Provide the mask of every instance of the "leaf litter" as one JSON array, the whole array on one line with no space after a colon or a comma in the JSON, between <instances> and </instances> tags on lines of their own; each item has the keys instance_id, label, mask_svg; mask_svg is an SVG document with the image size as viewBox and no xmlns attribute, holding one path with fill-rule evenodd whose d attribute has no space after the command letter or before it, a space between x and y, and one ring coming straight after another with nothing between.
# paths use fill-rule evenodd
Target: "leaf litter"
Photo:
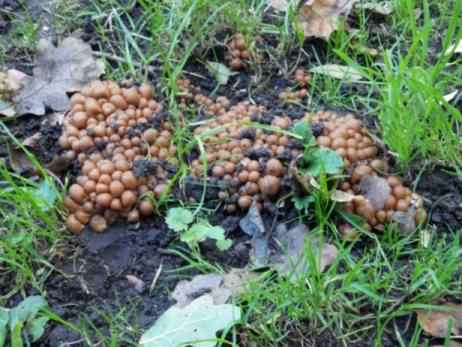
<instances>
[{"instance_id":1,"label":"leaf litter","mask_svg":"<svg viewBox=\"0 0 462 347\"><path fill-rule=\"evenodd\" d=\"M149 347L176 347L180 346L205 347L211 347L216 346L217 341L216 334L231 327L240 321L241 315L241 311L239 307L231 304L216 304L212 295L206 294L193 300L187 305L183 307L175 305L168 309L142 336L139 342L140 346Z\"/></svg>"},{"instance_id":2,"label":"leaf litter","mask_svg":"<svg viewBox=\"0 0 462 347\"><path fill-rule=\"evenodd\" d=\"M305 0L298 10L298 23L304 34L304 38L313 37L321 38L327 40L334 31L338 28L340 20L348 15L351 10L355 0ZM270 5L278 11L287 11L291 5L296 7L296 2L287 0L271 0Z\"/></svg>"},{"instance_id":3,"label":"leaf litter","mask_svg":"<svg viewBox=\"0 0 462 347\"><path fill-rule=\"evenodd\" d=\"M193 300L202 295L207 294L211 295L215 304L224 304L229 302L231 298L236 296L242 292L248 282L258 277L256 273L243 269L237 269L235 268L224 274L213 273L209 274L198 275L188 281L184 280L179 282L172 293L172 298L176 300L179 307L184 307L190 304Z\"/></svg>"},{"instance_id":4,"label":"leaf litter","mask_svg":"<svg viewBox=\"0 0 462 347\"><path fill-rule=\"evenodd\" d=\"M451 304L442 305L437 307L433 310L416 310L418 321L424 331L428 334L435 337L444 338L450 336L460 336L462 333L462 305L449 303Z\"/></svg>"},{"instance_id":5,"label":"leaf litter","mask_svg":"<svg viewBox=\"0 0 462 347\"><path fill-rule=\"evenodd\" d=\"M69 105L69 100L67 93L79 91L83 86L99 77L104 71L104 67L101 61L94 58L91 47L80 39L73 37L68 37L62 41L60 45L56 47L50 42L43 39L39 41L37 56L33 73L33 77L25 76L24 86L13 99L16 107L17 115L32 114L40 116L45 114L47 109L58 111L65 111Z\"/></svg>"}]
</instances>

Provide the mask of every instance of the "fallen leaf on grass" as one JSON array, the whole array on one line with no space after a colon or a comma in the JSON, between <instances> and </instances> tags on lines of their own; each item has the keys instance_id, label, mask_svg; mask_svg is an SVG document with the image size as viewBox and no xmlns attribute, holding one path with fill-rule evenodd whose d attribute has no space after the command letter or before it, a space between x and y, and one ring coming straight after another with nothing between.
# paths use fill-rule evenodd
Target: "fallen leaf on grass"
<instances>
[{"instance_id":1,"label":"fallen leaf on grass","mask_svg":"<svg viewBox=\"0 0 462 347\"><path fill-rule=\"evenodd\" d=\"M409 210L405 212L400 211L394 212L392 216L392 221L396 223L401 231L409 233L415 231L416 227L415 218L416 213L416 209L412 207L412 208L407 209Z\"/></svg>"},{"instance_id":2,"label":"fallen leaf on grass","mask_svg":"<svg viewBox=\"0 0 462 347\"><path fill-rule=\"evenodd\" d=\"M213 347L217 344L216 337L216 333L231 327L239 321L241 316L241 311L239 307L229 304L225 304L215 305L212 295L203 295L184 307L173 306L164 313L154 324L150 329L143 334L139 342L142 347L176 347L181 346L204 347Z\"/></svg>"},{"instance_id":3,"label":"fallen leaf on grass","mask_svg":"<svg viewBox=\"0 0 462 347\"><path fill-rule=\"evenodd\" d=\"M349 82L357 82L363 79L361 73L356 69L350 66L346 66L334 64L327 64L325 65L317 66L310 69L310 72L325 75L336 79L340 79Z\"/></svg>"},{"instance_id":4,"label":"fallen leaf on grass","mask_svg":"<svg viewBox=\"0 0 462 347\"><path fill-rule=\"evenodd\" d=\"M315 37L322 38L327 40L330 36L332 32L336 30L341 17L348 15L355 0L306 0L300 9L298 19L301 26L306 37Z\"/></svg>"},{"instance_id":5,"label":"fallen leaf on grass","mask_svg":"<svg viewBox=\"0 0 462 347\"><path fill-rule=\"evenodd\" d=\"M277 235L277 240L280 246L280 253L272 255L272 261L279 273L286 276L293 280L297 279L304 275L308 269L309 263L306 246L311 248L309 250L316 259L319 272L323 272L337 257L338 251L336 247L327 243L321 243L318 238L309 238L309 230L304 224L299 224L285 233ZM309 246L307 246L305 240L309 240Z\"/></svg>"},{"instance_id":6,"label":"fallen leaf on grass","mask_svg":"<svg viewBox=\"0 0 462 347\"><path fill-rule=\"evenodd\" d=\"M72 37L68 37L62 41L58 47L53 46L53 44L46 40L41 40L38 45L38 50L37 57L33 71L33 77L26 77L23 87L14 99L18 116L25 114L44 115L47 107L55 111L63 111L67 109L69 104L69 99L66 93L78 91L87 83L98 78L103 72L103 67L101 63L93 57L93 53L91 47L80 39Z\"/></svg>"},{"instance_id":7,"label":"fallen leaf on grass","mask_svg":"<svg viewBox=\"0 0 462 347\"><path fill-rule=\"evenodd\" d=\"M238 295L249 281L257 276L255 273L240 269L232 269L231 271L225 274L220 274L214 273L210 274L198 275L188 281L184 280L179 282L172 293L172 298L176 300L179 307L184 307L190 304L197 297L206 293L210 295L213 299L214 304L224 304L229 302L232 297Z\"/></svg>"},{"instance_id":8,"label":"fallen leaf on grass","mask_svg":"<svg viewBox=\"0 0 462 347\"><path fill-rule=\"evenodd\" d=\"M443 338L449 336L459 336L462 332L462 305L454 304L448 304L440 307L442 309L428 310L416 310L418 321L424 331L431 336Z\"/></svg>"},{"instance_id":9,"label":"fallen leaf on grass","mask_svg":"<svg viewBox=\"0 0 462 347\"><path fill-rule=\"evenodd\" d=\"M394 10L392 1L382 1L378 2L368 1L362 1L357 3L356 2L355 8L367 10L384 16L390 15L393 11Z\"/></svg>"},{"instance_id":10,"label":"fallen leaf on grass","mask_svg":"<svg viewBox=\"0 0 462 347\"><path fill-rule=\"evenodd\" d=\"M386 179L376 176L365 175L360 182L360 189L361 193L372 205L376 210L381 210L384 208L385 204L391 193L391 189Z\"/></svg>"}]
</instances>

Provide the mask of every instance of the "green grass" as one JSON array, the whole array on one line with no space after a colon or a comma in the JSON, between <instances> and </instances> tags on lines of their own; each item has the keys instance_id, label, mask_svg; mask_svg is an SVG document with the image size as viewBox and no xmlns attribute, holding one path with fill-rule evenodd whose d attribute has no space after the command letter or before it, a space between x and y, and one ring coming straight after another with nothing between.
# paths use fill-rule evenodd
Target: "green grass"
<instances>
[{"instance_id":1,"label":"green grass","mask_svg":"<svg viewBox=\"0 0 462 347\"><path fill-rule=\"evenodd\" d=\"M462 76L461 57L445 53L450 45L460 41L462 37L462 29L459 16L462 10L462 0L430 6L427 1L404 0L395 2L395 10L390 17L391 26L387 38L378 36L373 39L380 44L378 49L382 62L364 56L354 47L367 45L367 21L360 20L360 31L350 36L343 31L333 35L331 59L335 59L358 69L367 78L361 83L367 86L366 91L355 96L351 92L339 97L341 82L324 81L319 87L322 97L332 104L343 105L345 109L358 110L363 114L379 117L379 136L398 160L402 168L407 168L414 160L428 160L459 168L462 162L462 152L460 127L462 116L460 110L444 100L444 96L460 87Z\"/></svg>"},{"instance_id":2,"label":"green grass","mask_svg":"<svg viewBox=\"0 0 462 347\"><path fill-rule=\"evenodd\" d=\"M26 151L27 156L42 177L40 180L31 180L11 171L4 162L0 160L0 267L1 281L5 283L11 282L10 293L2 293L0 300L7 298L17 292L22 291L28 286L32 286L37 290L42 291L46 278L54 269L52 263L59 242L63 237L59 211L55 201L60 199L59 190L54 180L30 153ZM17 145L19 144L6 129L2 122L2 129L7 132L7 136Z\"/></svg>"},{"instance_id":3,"label":"green grass","mask_svg":"<svg viewBox=\"0 0 462 347\"><path fill-rule=\"evenodd\" d=\"M462 293L462 284L459 277L462 267L460 260L462 252L456 236L451 240L433 239L431 243L425 246L420 242L419 233L405 236L390 228L382 236L368 243L368 247L357 255L358 248L364 248L364 243L351 244L338 240L333 241L339 250L339 256L331 267L323 273L319 272L313 262L304 277L294 282L268 274L261 283L251 283L251 287L241 298L246 314L244 326L248 327L245 337L259 346L276 346L285 339L287 325L301 326L309 322L310 336L316 336L326 331L332 333L346 345L356 341L368 341L372 345L381 346L384 331L392 327L395 319L412 315L416 309L425 307L441 297L458 298ZM327 235L321 229L312 231L314 235ZM312 256L312 251L307 244L306 253L308 258ZM403 333L402 326L394 335ZM331 226L330 234L335 231L335 227ZM371 338L376 331L376 336Z\"/></svg>"}]
</instances>

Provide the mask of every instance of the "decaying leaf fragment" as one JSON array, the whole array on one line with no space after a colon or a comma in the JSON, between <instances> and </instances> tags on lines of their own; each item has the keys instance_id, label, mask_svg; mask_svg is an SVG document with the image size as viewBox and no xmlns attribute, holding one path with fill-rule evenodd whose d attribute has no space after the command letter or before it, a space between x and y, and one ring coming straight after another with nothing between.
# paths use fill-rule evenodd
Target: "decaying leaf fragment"
<instances>
[{"instance_id":1,"label":"decaying leaf fragment","mask_svg":"<svg viewBox=\"0 0 462 347\"><path fill-rule=\"evenodd\" d=\"M206 294L196 299L185 307L173 306L164 313L154 324L150 329L143 334L139 343L142 347L176 347L181 346L204 347L214 347L217 342L216 336L217 332L230 327L237 323L240 319L241 315L241 311L238 306L227 304L215 305L212 296Z\"/></svg>"},{"instance_id":2,"label":"decaying leaf fragment","mask_svg":"<svg viewBox=\"0 0 462 347\"><path fill-rule=\"evenodd\" d=\"M80 39L72 37L68 37L62 41L58 47L54 47L53 44L46 40L41 40L38 45L38 51L34 69L33 70L33 77L26 77L23 87L13 100L16 105L16 111L19 116L25 114L44 115L47 108L57 111L63 111L67 109L69 104L69 99L66 93L78 91L87 83L98 78L104 71L102 63L94 58L91 47Z\"/></svg>"},{"instance_id":3,"label":"decaying leaf fragment","mask_svg":"<svg viewBox=\"0 0 462 347\"><path fill-rule=\"evenodd\" d=\"M459 336L462 332L462 305L458 304L449 304L441 306L441 309L436 309L432 311L428 310L420 310L416 311L418 321L424 331L431 336L443 338L449 336Z\"/></svg>"},{"instance_id":4,"label":"decaying leaf fragment","mask_svg":"<svg viewBox=\"0 0 462 347\"><path fill-rule=\"evenodd\" d=\"M0 72L0 115L8 117L12 117L16 115L16 112L12 100L14 96L23 85L27 76L27 75L20 71L12 69L5 72Z\"/></svg>"},{"instance_id":5,"label":"decaying leaf fragment","mask_svg":"<svg viewBox=\"0 0 462 347\"><path fill-rule=\"evenodd\" d=\"M237 296L245 287L248 282L257 277L257 274L243 269L231 269L230 272L223 274L213 273L209 274L197 275L188 281L184 280L179 282L172 293L172 298L176 300L177 302L176 306L184 307L192 302L195 298L207 292L213 299L214 304L223 304L228 303L233 296Z\"/></svg>"},{"instance_id":6,"label":"decaying leaf fragment","mask_svg":"<svg viewBox=\"0 0 462 347\"><path fill-rule=\"evenodd\" d=\"M291 280L295 280L304 276L308 270L309 264L307 249L309 246L309 250L316 259L319 272L323 272L328 266L334 262L338 255L338 251L335 246L327 243L323 243L320 239L310 237L309 229L305 225L300 224L283 233L276 234L276 239L280 247L279 252L272 254L272 261L278 272L282 275L288 276ZM306 244L307 239L310 242Z\"/></svg>"},{"instance_id":7,"label":"decaying leaf fragment","mask_svg":"<svg viewBox=\"0 0 462 347\"><path fill-rule=\"evenodd\" d=\"M366 175L361 179L360 184L360 189L363 196L370 201L372 205L376 210L380 210L384 208L385 204L391 193L391 189L386 179L376 176Z\"/></svg>"},{"instance_id":8,"label":"decaying leaf fragment","mask_svg":"<svg viewBox=\"0 0 462 347\"><path fill-rule=\"evenodd\" d=\"M299 17L299 22L304 31L305 37L316 37L324 39L328 39L333 31L337 29L339 21L342 16L347 16L351 10L355 0L306 0L300 9L298 19Z\"/></svg>"}]
</instances>

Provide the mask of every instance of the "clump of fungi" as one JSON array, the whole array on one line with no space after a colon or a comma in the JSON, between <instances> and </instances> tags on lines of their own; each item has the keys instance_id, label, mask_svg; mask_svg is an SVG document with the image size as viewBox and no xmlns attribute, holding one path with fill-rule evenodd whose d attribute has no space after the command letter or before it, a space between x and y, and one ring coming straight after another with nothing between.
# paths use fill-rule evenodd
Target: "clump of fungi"
<instances>
[{"instance_id":1,"label":"clump of fungi","mask_svg":"<svg viewBox=\"0 0 462 347\"><path fill-rule=\"evenodd\" d=\"M209 173L212 178L220 181L228 188L221 192L221 197L226 203L226 211L232 212L239 208L246 211L255 200L257 208L261 208L265 200L276 198L281 191L283 177L287 174L288 163L300 154L300 148L295 141L286 135L276 132L242 126L242 122L258 121L264 112L264 107L251 105L247 102L242 102L232 106L229 110L213 119L205 125L197 127L193 132L199 136L205 134L210 128L220 129L215 131L212 136L204 136L203 140L206 153L206 165L210 168ZM288 117L275 117L271 123L272 128L288 130L292 124ZM192 174L196 178L203 177L205 163L197 159L191 162Z\"/></svg>"},{"instance_id":2,"label":"clump of fungi","mask_svg":"<svg viewBox=\"0 0 462 347\"><path fill-rule=\"evenodd\" d=\"M142 163L147 159L164 162L175 156L176 148L172 141L172 126L161 117L162 106L154 100L152 87L146 84L124 88L113 82L107 81L95 81L82 89L80 93L74 94L71 99L71 108L65 117L62 134L58 141L64 151L64 156L70 160L77 159L80 171L78 176L70 187L64 203L69 212L67 226L73 233L80 233L85 225L89 224L94 231L101 232L118 217L123 217L130 221L137 221L140 217L152 214L153 210L152 199L160 197L166 188L168 173L161 165L154 165L148 172L136 169L136 163Z\"/></svg>"},{"instance_id":3,"label":"clump of fungi","mask_svg":"<svg viewBox=\"0 0 462 347\"><path fill-rule=\"evenodd\" d=\"M63 131L59 141L65 157L78 162L80 174L71 186L64 202L70 213L67 222L68 229L77 234L88 224L94 231L101 232L119 216L133 222L153 213L153 200L162 196L167 187L168 171L162 163L175 163L176 148L172 141L172 126L163 116L161 105L154 100L152 88L146 84L124 88L113 82L95 81L71 97L71 109L65 117ZM287 116L269 117L265 107L245 101L232 105L226 97L219 97L214 100L204 95L187 80L179 80L180 102L185 104L196 103L208 117L192 130L203 142L204 156L191 161L191 174L194 179L203 179L218 182L220 189L218 196L228 212L245 211L255 204L260 209L268 202L283 197L290 185L289 168L303 152L303 144L288 134L294 122ZM345 203L345 209L363 217L371 228L382 229L384 224L393 220L395 214L417 209L413 217L418 225L426 219L426 210L415 204L416 196L395 176L389 175L387 162L379 158L379 149L359 120L351 114L344 115L323 111L305 116L314 130L318 146L335 150L344 161L347 178L338 183L341 190L357 198ZM368 177L383 177L389 193L380 209L365 195L363 182ZM304 87L309 80L302 70L296 73L298 83Z\"/></svg>"},{"instance_id":4,"label":"clump of fungi","mask_svg":"<svg viewBox=\"0 0 462 347\"><path fill-rule=\"evenodd\" d=\"M287 88L279 94L279 99L285 102L294 102L296 103L301 101L308 93L307 87L310 81L310 76L302 69L297 69L294 74L294 78L297 83L297 85L301 89L293 90Z\"/></svg>"},{"instance_id":5,"label":"clump of fungi","mask_svg":"<svg viewBox=\"0 0 462 347\"><path fill-rule=\"evenodd\" d=\"M250 58L250 53L246 45L244 36L240 33L234 35L230 41L227 46L228 48L228 53L226 56L226 58L229 62L231 69L236 70L241 70L244 66L243 62Z\"/></svg>"},{"instance_id":6,"label":"clump of fungi","mask_svg":"<svg viewBox=\"0 0 462 347\"><path fill-rule=\"evenodd\" d=\"M248 121L268 123L263 106L252 105L248 102L241 102L230 107L229 99L218 97L215 101L199 93L196 88L192 93L192 99L200 106L204 108L207 115L212 116L207 122L194 130L195 135L202 135L206 154L206 162L196 159L191 162L191 172L194 178L204 178L204 165L209 168L207 174L211 179L221 181L223 188L218 197L223 200L227 211L233 212L238 209L247 210L255 200L257 208L262 208L265 201L281 198L283 183L288 177L288 166L301 154L303 146L291 137L281 131L289 131L293 124L289 117L273 117L270 122L271 130L266 130L245 126ZM320 111L315 114L308 114L307 119L315 129L322 129L315 133L317 144L321 147L329 148L336 151L343 159L348 178L340 183L340 188L345 192L361 196L361 182L364 177L380 175L386 177L390 188L390 194L382 209L375 209L372 203L365 198L346 203L345 210L359 215L367 221L369 227L381 229L384 223L392 221L395 212L406 212L413 206L417 198L396 176L389 176L387 162L379 157L379 150L363 124L351 114L343 115L333 112ZM309 76L301 69L295 72L296 79L300 86L305 86L309 81ZM419 206L415 218L417 223L423 222L426 217L425 210ZM211 129L215 129L209 135L205 135Z\"/></svg>"},{"instance_id":7,"label":"clump of fungi","mask_svg":"<svg viewBox=\"0 0 462 347\"><path fill-rule=\"evenodd\" d=\"M378 157L378 148L360 121L352 115L340 116L333 112L320 112L310 117L311 122L322 125L322 134L316 139L319 146L334 150L343 158L349 178L339 185L341 190L350 194L361 195L363 179L369 176L382 176L386 178L389 194L382 208L375 208L372 202L367 199L357 199L346 203L345 207L347 211L361 216L367 221L368 225L377 229L383 229L384 223L391 222L396 212L407 212L420 199L409 188L405 187L399 177L388 174L388 165L386 161ZM418 205L415 215L415 222L420 225L426 218L426 211Z\"/></svg>"}]
</instances>

